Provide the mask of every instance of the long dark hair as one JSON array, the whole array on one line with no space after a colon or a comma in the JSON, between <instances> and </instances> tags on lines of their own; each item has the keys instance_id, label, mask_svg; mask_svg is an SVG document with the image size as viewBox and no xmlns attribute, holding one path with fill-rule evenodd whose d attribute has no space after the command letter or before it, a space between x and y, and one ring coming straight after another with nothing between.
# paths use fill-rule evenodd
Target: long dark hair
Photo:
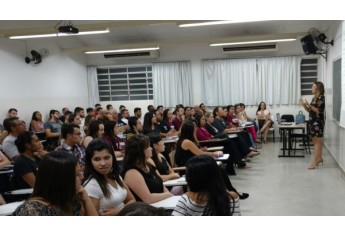
<instances>
[{"instance_id":1,"label":"long dark hair","mask_svg":"<svg viewBox=\"0 0 345 236\"><path fill-rule=\"evenodd\" d=\"M138 134L131 137L131 138L127 140L125 148L124 164L124 168L131 167L135 166L144 169L146 166L146 162L145 149L149 147L149 140L147 136L140 134Z\"/></svg>"},{"instance_id":2,"label":"long dark hair","mask_svg":"<svg viewBox=\"0 0 345 236\"><path fill-rule=\"evenodd\" d=\"M40 162L36 179L35 185L33 191L32 197L41 198L48 202L53 206L55 206L63 210L63 211L67 211L72 208L76 200L76 167L78 163L77 158L73 155L63 151L52 151L44 158Z\"/></svg>"},{"instance_id":3,"label":"long dark hair","mask_svg":"<svg viewBox=\"0 0 345 236\"><path fill-rule=\"evenodd\" d=\"M263 103L265 106L265 110L266 108L266 103L262 101L261 101L256 112L256 113L261 110L261 104Z\"/></svg>"},{"instance_id":4,"label":"long dark hair","mask_svg":"<svg viewBox=\"0 0 345 236\"><path fill-rule=\"evenodd\" d=\"M160 162L157 154L155 150L153 145L156 144L157 144L163 139L159 136L161 135L153 134L152 134L148 135L148 136L150 140L150 145L152 148L152 157L151 157L155 164L157 169L160 170L162 166L162 162Z\"/></svg>"},{"instance_id":5,"label":"long dark hair","mask_svg":"<svg viewBox=\"0 0 345 236\"><path fill-rule=\"evenodd\" d=\"M104 124L101 121L97 120L92 120L88 128L88 131L86 136L90 136L94 138L98 138L99 126L99 125Z\"/></svg>"},{"instance_id":6,"label":"long dark hair","mask_svg":"<svg viewBox=\"0 0 345 236\"><path fill-rule=\"evenodd\" d=\"M169 121L168 118L168 114L170 110L171 109L165 109L163 112L163 120L168 121Z\"/></svg>"},{"instance_id":7,"label":"long dark hair","mask_svg":"<svg viewBox=\"0 0 345 236\"><path fill-rule=\"evenodd\" d=\"M203 199L207 199L207 203L203 213L203 215L228 216L233 214L234 208L231 209L230 204L230 200L229 195L226 190L219 168L216 162L212 157L205 155L201 155L192 157L186 164L186 180L189 188L191 192L198 193L197 202L201 202ZM204 173L208 173L207 175Z\"/></svg>"},{"instance_id":8,"label":"long dark hair","mask_svg":"<svg viewBox=\"0 0 345 236\"><path fill-rule=\"evenodd\" d=\"M33 112L31 121L32 120L38 121L37 117L36 116L37 113L41 113L39 111L34 111L36 112ZM42 121L42 120L41 119L41 121Z\"/></svg>"},{"instance_id":9,"label":"long dark hair","mask_svg":"<svg viewBox=\"0 0 345 236\"><path fill-rule=\"evenodd\" d=\"M187 120L182 124L182 126L181 127L179 139L177 143L177 145L181 145L184 140L187 139L193 142L197 145L198 145L198 141L196 137L195 136L195 132L196 126L194 122Z\"/></svg>"},{"instance_id":10,"label":"long dark hair","mask_svg":"<svg viewBox=\"0 0 345 236\"><path fill-rule=\"evenodd\" d=\"M106 198L110 198L110 192L107 188L107 183L105 177L97 172L92 164L92 158L94 154L95 151L99 151L106 150L112 157L112 168L110 172L107 176L109 178L116 181L119 185L123 187L123 183L120 178L120 173L119 168L114 152L112 148L108 142L101 138L97 138L92 140L87 147L85 153L85 167L84 172L85 180L83 184L84 186L93 178L97 181L100 186L103 193Z\"/></svg>"},{"instance_id":11,"label":"long dark hair","mask_svg":"<svg viewBox=\"0 0 345 236\"><path fill-rule=\"evenodd\" d=\"M143 132L145 134L151 133L152 131L152 119L155 114L151 112L147 112L144 117Z\"/></svg>"},{"instance_id":12,"label":"long dark hair","mask_svg":"<svg viewBox=\"0 0 345 236\"><path fill-rule=\"evenodd\" d=\"M119 148L120 145L119 142L115 137L117 135L115 134L114 129L117 123L116 121L111 120L109 121L105 121L104 124L104 134L108 136L111 139L112 143L117 144ZM117 149L117 147L114 147L112 148Z\"/></svg>"}]
</instances>

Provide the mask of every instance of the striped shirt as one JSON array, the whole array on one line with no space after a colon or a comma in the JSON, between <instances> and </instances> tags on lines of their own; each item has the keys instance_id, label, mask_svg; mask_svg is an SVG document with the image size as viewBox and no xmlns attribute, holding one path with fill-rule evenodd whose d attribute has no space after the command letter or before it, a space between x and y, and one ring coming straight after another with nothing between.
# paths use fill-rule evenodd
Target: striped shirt
<instances>
[{"instance_id":1,"label":"striped shirt","mask_svg":"<svg viewBox=\"0 0 345 236\"><path fill-rule=\"evenodd\" d=\"M185 194L183 194L179 200L172 214L174 216L202 216L205 208L207 204L198 204L191 199ZM233 203L235 203L234 209L233 216L239 216L241 215L240 210L240 205L239 198L238 198L234 200L230 199L230 203L231 203L230 207L232 208L233 207Z\"/></svg>"}]
</instances>

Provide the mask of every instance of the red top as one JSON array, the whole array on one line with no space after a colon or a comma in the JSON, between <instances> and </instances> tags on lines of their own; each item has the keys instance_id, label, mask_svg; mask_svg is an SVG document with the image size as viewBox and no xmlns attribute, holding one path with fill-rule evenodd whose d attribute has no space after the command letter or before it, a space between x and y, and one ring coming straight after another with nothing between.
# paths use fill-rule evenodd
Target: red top
<instances>
[{"instance_id":1,"label":"red top","mask_svg":"<svg viewBox=\"0 0 345 236\"><path fill-rule=\"evenodd\" d=\"M212 139L212 135L207 131L208 130L202 127L197 127L197 131L196 136L197 134L197 139L200 141L210 140Z\"/></svg>"}]
</instances>

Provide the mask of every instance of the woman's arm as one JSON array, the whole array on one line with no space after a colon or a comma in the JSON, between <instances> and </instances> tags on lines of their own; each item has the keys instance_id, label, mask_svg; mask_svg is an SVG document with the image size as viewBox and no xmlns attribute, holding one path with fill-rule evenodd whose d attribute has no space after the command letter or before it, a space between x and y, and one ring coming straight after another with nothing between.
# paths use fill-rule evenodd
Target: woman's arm
<instances>
[{"instance_id":1,"label":"woman's arm","mask_svg":"<svg viewBox=\"0 0 345 236\"><path fill-rule=\"evenodd\" d=\"M203 151L195 145L196 144L189 140L184 140L181 145L181 146L184 150L188 150L192 152L193 154L198 155L206 155L216 157L220 155L220 152L207 152Z\"/></svg>"},{"instance_id":2,"label":"woman's arm","mask_svg":"<svg viewBox=\"0 0 345 236\"><path fill-rule=\"evenodd\" d=\"M133 169L127 171L124 180L125 182L132 191L144 202L148 204L150 204L167 198L172 196L173 195L169 192L157 193L151 193L148 188L142 175L137 170Z\"/></svg>"},{"instance_id":3,"label":"woman's arm","mask_svg":"<svg viewBox=\"0 0 345 236\"><path fill-rule=\"evenodd\" d=\"M22 179L32 188L34 187L36 179L36 177L33 172L29 172L31 173L27 173L21 176Z\"/></svg>"},{"instance_id":4,"label":"woman's arm","mask_svg":"<svg viewBox=\"0 0 345 236\"><path fill-rule=\"evenodd\" d=\"M5 166L6 166L11 164L11 162L0 150L0 170Z\"/></svg>"},{"instance_id":5,"label":"woman's arm","mask_svg":"<svg viewBox=\"0 0 345 236\"><path fill-rule=\"evenodd\" d=\"M90 216L97 216L99 215L93 203L89 197L85 189L81 186L77 189L76 195L77 197L82 203L81 215Z\"/></svg>"}]
</instances>

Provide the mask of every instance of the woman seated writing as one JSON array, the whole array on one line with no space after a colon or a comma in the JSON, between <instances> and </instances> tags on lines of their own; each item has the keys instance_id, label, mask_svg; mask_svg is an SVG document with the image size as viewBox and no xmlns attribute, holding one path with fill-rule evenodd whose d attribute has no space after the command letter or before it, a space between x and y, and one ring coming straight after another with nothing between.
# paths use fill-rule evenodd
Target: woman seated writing
<instances>
[{"instance_id":1,"label":"woman seated writing","mask_svg":"<svg viewBox=\"0 0 345 236\"><path fill-rule=\"evenodd\" d=\"M107 141L98 138L91 141L86 149L85 160L85 164L84 177L85 175L84 187L97 211L103 216L112 216L117 215L120 210L126 205L135 202L134 197L127 186L123 181L119 173L119 168L112 148Z\"/></svg>"},{"instance_id":2,"label":"woman seated writing","mask_svg":"<svg viewBox=\"0 0 345 236\"><path fill-rule=\"evenodd\" d=\"M144 135L139 134L133 136L127 141L125 149L124 165L124 169L122 175L126 184L127 184L137 200L142 201L149 204L165 199L172 196L168 189L164 187L163 182L156 172L156 168L149 163L148 164L148 159L152 157L152 149L150 146L148 137Z\"/></svg>"},{"instance_id":3,"label":"woman seated writing","mask_svg":"<svg viewBox=\"0 0 345 236\"><path fill-rule=\"evenodd\" d=\"M189 191L182 195L177 204L172 214L172 215L177 216L229 216L234 215L238 216L241 215L240 210L239 196L234 192L229 192L226 190L220 170L215 160L209 156L204 156L196 156L190 159L186 164L186 178L189 190Z\"/></svg>"}]
</instances>

